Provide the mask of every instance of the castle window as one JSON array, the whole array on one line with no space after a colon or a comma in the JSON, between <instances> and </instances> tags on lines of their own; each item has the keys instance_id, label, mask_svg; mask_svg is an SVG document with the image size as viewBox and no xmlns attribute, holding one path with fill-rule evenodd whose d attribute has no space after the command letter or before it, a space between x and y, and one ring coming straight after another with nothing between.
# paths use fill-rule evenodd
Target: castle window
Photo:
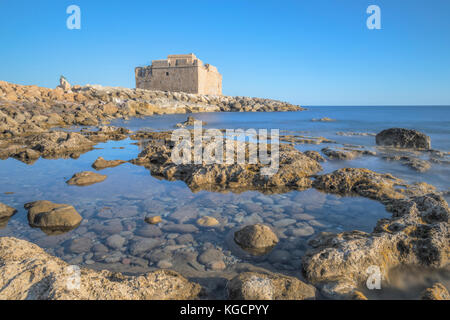
<instances>
[{"instance_id":1,"label":"castle window","mask_svg":"<svg viewBox=\"0 0 450 320\"><path fill-rule=\"evenodd\" d=\"M169 76L169 72L166 72L166 76Z\"/></svg>"}]
</instances>

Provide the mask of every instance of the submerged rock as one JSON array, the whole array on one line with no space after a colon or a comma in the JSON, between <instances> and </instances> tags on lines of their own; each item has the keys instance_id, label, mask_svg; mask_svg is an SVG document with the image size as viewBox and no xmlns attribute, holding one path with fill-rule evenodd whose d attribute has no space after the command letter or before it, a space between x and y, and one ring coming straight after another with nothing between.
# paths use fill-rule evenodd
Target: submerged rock
<instances>
[{"instance_id":1,"label":"submerged rock","mask_svg":"<svg viewBox=\"0 0 450 320\"><path fill-rule=\"evenodd\" d=\"M176 272L165 270L159 270L139 276L128 276L103 270L99 271L83 268L77 269L58 258L51 256L37 246L26 241L8 237L0 237L0 300L17 300L22 299L43 300L121 300L130 299L134 300L167 299L193 299L197 298L201 290L200 286L187 280ZM80 278L75 278L78 273Z\"/></svg>"},{"instance_id":2,"label":"submerged rock","mask_svg":"<svg viewBox=\"0 0 450 320\"><path fill-rule=\"evenodd\" d=\"M147 223L152 224L157 224L161 222L162 222L162 220L161 216L147 216L149 217L145 217L144 221Z\"/></svg>"},{"instance_id":3,"label":"submerged rock","mask_svg":"<svg viewBox=\"0 0 450 320\"><path fill-rule=\"evenodd\" d=\"M425 149L431 149L431 141L430 137L419 131L401 128L391 128L382 131L376 135L376 141L377 145L397 147L398 148Z\"/></svg>"},{"instance_id":4,"label":"submerged rock","mask_svg":"<svg viewBox=\"0 0 450 320\"><path fill-rule=\"evenodd\" d=\"M122 160L105 160L104 158L100 157L98 157L94 163L93 162L92 167L96 170L101 170L107 168L119 166L121 164L126 163L126 161Z\"/></svg>"},{"instance_id":5,"label":"submerged rock","mask_svg":"<svg viewBox=\"0 0 450 320\"><path fill-rule=\"evenodd\" d=\"M307 284L296 278L279 274L267 273L246 272L240 274L229 281L227 286L229 298L235 300L308 300L315 299L316 295L316 289L312 286Z\"/></svg>"},{"instance_id":6,"label":"submerged rock","mask_svg":"<svg viewBox=\"0 0 450 320\"><path fill-rule=\"evenodd\" d=\"M72 205L64 204L58 204L44 200L26 203L24 206L28 211L28 220L31 227L35 227L43 229L49 229L48 231L54 230L57 231L59 230L64 231L72 229L78 226L81 222L82 218Z\"/></svg>"},{"instance_id":7,"label":"submerged rock","mask_svg":"<svg viewBox=\"0 0 450 320\"><path fill-rule=\"evenodd\" d=\"M106 175L102 175L94 172L88 171L82 171L84 172L80 172L73 175L72 178L67 181L67 184L72 185L82 186L86 186L90 185L104 181L107 177Z\"/></svg>"},{"instance_id":8,"label":"submerged rock","mask_svg":"<svg viewBox=\"0 0 450 320\"><path fill-rule=\"evenodd\" d=\"M267 253L272 250L275 245L279 242L277 235L274 233L270 227L262 224L255 224L246 226L240 230L236 231L234 234L234 238L235 242L239 245L245 250L255 254L263 254Z\"/></svg>"},{"instance_id":9,"label":"submerged rock","mask_svg":"<svg viewBox=\"0 0 450 320\"><path fill-rule=\"evenodd\" d=\"M211 227L216 226L220 223L219 222L216 218L208 216L203 216L197 220L197 224L201 226L207 227Z\"/></svg>"}]
</instances>

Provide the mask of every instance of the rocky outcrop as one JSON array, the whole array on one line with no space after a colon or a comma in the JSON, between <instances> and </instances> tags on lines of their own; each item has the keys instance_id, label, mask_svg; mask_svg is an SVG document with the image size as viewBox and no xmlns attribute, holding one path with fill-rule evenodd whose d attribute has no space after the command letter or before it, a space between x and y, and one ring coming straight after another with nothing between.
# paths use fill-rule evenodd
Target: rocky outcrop
<instances>
[{"instance_id":1,"label":"rocky outcrop","mask_svg":"<svg viewBox=\"0 0 450 320\"><path fill-rule=\"evenodd\" d=\"M64 232L72 229L78 226L81 222L82 218L72 205L64 204L59 204L44 200L32 202L23 205L28 211L28 220L31 227L41 228L45 232L50 233L59 231Z\"/></svg>"},{"instance_id":2,"label":"rocky outcrop","mask_svg":"<svg viewBox=\"0 0 450 320\"><path fill-rule=\"evenodd\" d=\"M3 219L9 218L14 215L17 211L16 209L4 204L0 202L0 220Z\"/></svg>"},{"instance_id":3,"label":"rocky outcrop","mask_svg":"<svg viewBox=\"0 0 450 320\"><path fill-rule=\"evenodd\" d=\"M316 298L316 289L312 286L307 284L296 278L282 275L279 274L267 273L245 272L240 274L229 281L227 286L229 298L235 300L311 300Z\"/></svg>"},{"instance_id":4,"label":"rocky outcrop","mask_svg":"<svg viewBox=\"0 0 450 320\"><path fill-rule=\"evenodd\" d=\"M88 171L84 171L74 174L67 182L67 184L71 185L82 186L86 186L90 185L104 181L107 177L106 175L102 175L94 172Z\"/></svg>"},{"instance_id":5,"label":"rocky outcrop","mask_svg":"<svg viewBox=\"0 0 450 320\"><path fill-rule=\"evenodd\" d=\"M311 150L306 150L308 151L304 151L304 154L314 160L318 162L326 162L326 160L319 152Z\"/></svg>"},{"instance_id":6,"label":"rocky outcrop","mask_svg":"<svg viewBox=\"0 0 450 320\"><path fill-rule=\"evenodd\" d=\"M435 283L431 288L427 288L422 294L421 300L450 300L450 295L447 289L443 284L439 283Z\"/></svg>"},{"instance_id":7,"label":"rocky outcrop","mask_svg":"<svg viewBox=\"0 0 450 320\"><path fill-rule=\"evenodd\" d=\"M255 224L246 226L240 230L236 231L234 234L234 239L237 244L245 250L252 253L257 255L269 253L273 248L279 241L277 236L270 227L262 224Z\"/></svg>"},{"instance_id":8,"label":"rocky outcrop","mask_svg":"<svg viewBox=\"0 0 450 320\"><path fill-rule=\"evenodd\" d=\"M201 288L198 284L190 282L177 273L169 270L160 270L139 276L128 276L107 271L96 271L69 265L58 258L51 256L37 246L26 241L8 237L0 237L0 300L17 300L21 299L36 300L110 300L193 299L197 298Z\"/></svg>"},{"instance_id":9,"label":"rocky outcrop","mask_svg":"<svg viewBox=\"0 0 450 320\"><path fill-rule=\"evenodd\" d=\"M430 137L419 131L401 128L391 128L382 131L376 135L376 141L377 145L385 146L389 146L399 148L424 149L431 149L431 141Z\"/></svg>"},{"instance_id":10,"label":"rocky outcrop","mask_svg":"<svg viewBox=\"0 0 450 320\"><path fill-rule=\"evenodd\" d=\"M406 185L400 180L388 174L379 174L366 169L345 168L323 176L319 176L314 183L315 188L329 192L344 195L358 195L377 200L386 205L386 209L392 213L392 217L388 219L381 219L372 233L357 231L344 232L337 234L323 233L310 241L312 249L307 252L302 262L302 267L306 279L320 287L322 293L330 298L349 297L356 288L366 282L373 267L378 269L384 280L388 281L388 272L391 268L401 265L416 265L433 268L442 268L448 265L448 260L450 249L448 245L449 231L448 223L450 212L446 201L430 186L425 184L415 185Z\"/></svg>"},{"instance_id":11,"label":"rocky outcrop","mask_svg":"<svg viewBox=\"0 0 450 320\"><path fill-rule=\"evenodd\" d=\"M179 128L183 128L191 126L194 126L195 122L195 121L199 121L201 124L202 125L206 125L208 124L204 121L197 120L193 117L192 116L188 116L186 121L181 123L177 123L175 126Z\"/></svg>"},{"instance_id":12,"label":"rocky outcrop","mask_svg":"<svg viewBox=\"0 0 450 320\"><path fill-rule=\"evenodd\" d=\"M259 162L252 164L248 164L248 151L246 155L246 160L244 164L228 164L224 163L220 164L215 163L211 164L205 162L199 163L176 164L172 160L172 151L175 144L170 140L171 132L147 132L134 134L133 138L146 139L146 146L136 159L129 161L135 164L144 166L150 169L152 175L164 178L171 181L182 180L194 191L203 190L240 192L250 190L257 190L269 193L280 192L292 190L303 190L311 187L312 181L308 178L322 169L321 165L317 162L291 146L283 144L279 144L279 167L275 174L268 176L263 174L263 169L269 167ZM249 142L242 145L237 147L248 150ZM234 148L234 154L235 160L238 148Z\"/></svg>"},{"instance_id":13,"label":"rocky outcrop","mask_svg":"<svg viewBox=\"0 0 450 320\"><path fill-rule=\"evenodd\" d=\"M115 167L120 165L124 163L126 163L126 161L122 160L106 160L102 157L98 157L94 163L93 162L92 167L96 170L101 170L107 168Z\"/></svg>"}]
</instances>

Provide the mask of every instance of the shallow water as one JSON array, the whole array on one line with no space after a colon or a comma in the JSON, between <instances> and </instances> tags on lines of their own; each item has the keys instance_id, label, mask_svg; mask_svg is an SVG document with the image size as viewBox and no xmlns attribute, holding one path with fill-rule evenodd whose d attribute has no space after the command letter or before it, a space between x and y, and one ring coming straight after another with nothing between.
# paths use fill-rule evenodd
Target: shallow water
<instances>
[{"instance_id":1,"label":"shallow water","mask_svg":"<svg viewBox=\"0 0 450 320\"><path fill-rule=\"evenodd\" d=\"M0 201L20 210L0 232L0 236L13 236L29 240L41 246L51 253L73 264L109 269L129 273L140 273L164 266L178 271L188 277L230 277L241 268L250 265L300 277L301 258L308 247L307 240L323 230L335 232L356 229L370 232L378 219L390 216L379 202L359 197L342 197L322 193L312 189L301 192L294 191L282 194L264 195L254 190L238 194L201 191L194 194L182 181L170 182L152 177L147 169L127 163L117 167L100 170L109 177L104 182L85 187L70 186L65 183L74 173L92 169L91 165L97 158L129 160L137 156L140 148L129 139L98 144L96 149L82 155L77 159L39 160L30 166L13 159L0 161ZM272 113L234 113L194 114L195 118L208 122L207 128L273 128L313 136L322 136L336 141L338 146L345 144L357 144L375 150L375 138L371 136L340 136L336 132L377 132L390 127L405 127L417 129L431 136L433 149L450 151L450 107L361 107L316 107L304 112ZM39 229L29 228L23 204L37 200L49 200L54 202L72 204L84 218L82 224L76 229L60 235L47 235ZM364 167L380 172L389 172L410 182L428 182L443 190L448 190L449 165L433 163L429 172L419 173L397 162L389 162L377 157L366 156L350 161L328 161L322 165L326 173L342 167ZM273 227L281 241L270 254L256 257L238 248L232 241L233 231L247 223L263 222ZM135 130L145 128L170 130L177 123L186 120L186 115L166 115L111 123ZM218 228L189 227L193 230L166 230L170 225L195 225L195 219L204 215L216 217L220 223ZM149 215L161 215L164 222L150 229L143 219ZM223 271L206 268L207 263L215 260L223 260L227 268ZM154 238L152 248L136 250L135 242ZM320 150L328 144L315 145L298 145L299 150ZM108 238L117 234L123 238L117 246L108 242ZM312 122L311 118L331 117L337 122ZM219 289L213 286L210 290L213 297L222 297Z\"/></svg>"}]
</instances>

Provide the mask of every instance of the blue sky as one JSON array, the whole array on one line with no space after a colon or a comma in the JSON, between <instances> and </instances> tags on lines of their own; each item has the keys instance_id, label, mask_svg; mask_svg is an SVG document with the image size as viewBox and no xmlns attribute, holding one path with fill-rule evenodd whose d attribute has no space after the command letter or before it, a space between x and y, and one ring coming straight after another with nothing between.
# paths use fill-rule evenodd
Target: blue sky
<instances>
[{"instance_id":1,"label":"blue sky","mask_svg":"<svg viewBox=\"0 0 450 320\"><path fill-rule=\"evenodd\" d=\"M73 84L98 84L129 87L134 87L134 66L149 64L152 59L164 59L168 54L194 53L205 62L217 66L223 77L223 93L229 95L257 96L284 100L303 105L450 105L450 0L421 1L417 0L299 0L289 1L217 0L167 1L39 0L0 0L0 79L16 83L55 87L62 73ZM66 26L66 8L73 3L81 8L81 30L69 30ZM381 30L369 30L366 26L366 8L373 3L381 8Z\"/></svg>"}]
</instances>

